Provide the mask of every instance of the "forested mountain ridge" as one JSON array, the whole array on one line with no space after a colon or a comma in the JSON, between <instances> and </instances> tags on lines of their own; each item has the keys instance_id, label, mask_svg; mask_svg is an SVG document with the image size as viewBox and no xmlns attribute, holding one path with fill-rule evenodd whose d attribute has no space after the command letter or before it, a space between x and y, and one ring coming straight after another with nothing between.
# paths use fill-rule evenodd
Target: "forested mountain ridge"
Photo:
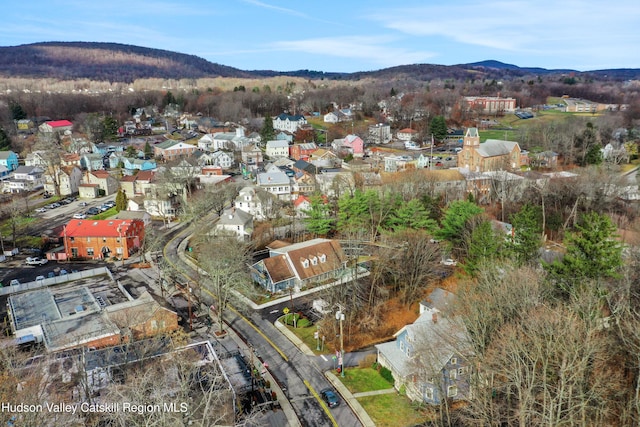
<instances>
[{"instance_id":1,"label":"forested mountain ridge","mask_svg":"<svg viewBox=\"0 0 640 427\"><path fill-rule=\"evenodd\" d=\"M386 78L407 75L416 80L447 79L508 79L534 75L561 75L572 73L595 79L614 80L640 79L640 69L601 70L582 72L571 70L551 70L535 67L522 67L493 60L448 66L433 64L411 64L370 71L342 73L307 70L285 71L261 70L243 70L211 62L197 56L164 50L116 43L81 42L44 42L18 46L0 47L0 77L41 78L55 78L63 80L80 79L84 78L98 81L131 82L137 79L152 78L176 79L214 77L259 78L279 76L301 77L312 80L317 79L357 80L363 78Z\"/></svg>"}]
</instances>

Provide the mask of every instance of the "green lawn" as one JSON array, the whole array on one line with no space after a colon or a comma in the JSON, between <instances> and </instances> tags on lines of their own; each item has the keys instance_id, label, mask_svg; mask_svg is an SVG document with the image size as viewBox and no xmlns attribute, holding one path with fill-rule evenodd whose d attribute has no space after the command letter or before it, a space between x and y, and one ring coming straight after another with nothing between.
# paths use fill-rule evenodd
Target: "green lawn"
<instances>
[{"instance_id":1,"label":"green lawn","mask_svg":"<svg viewBox=\"0 0 640 427\"><path fill-rule=\"evenodd\" d=\"M316 354L320 354L322 352L316 350L317 346L317 342L314 337L314 333L317 329L315 325L304 328L293 328L293 326L285 326L299 338ZM325 344L324 353L327 353L327 348ZM281 319L281 321L284 325L284 319ZM322 345L321 340L318 344Z\"/></svg>"},{"instance_id":2,"label":"green lawn","mask_svg":"<svg viewBox=\"0 0 640 427\"><path fill-rule=\"evenodd\" d=\"M393 385L383 378L378 372L378 371L372 368L357 368L345 370L345 377L339 377L340 379L352 393L356 393L370 391L388 389L393 387Z\"/></svg>"},{"instance_id":3,"label":"green lawn","mask_svg":"<svg viewBox=\"0 0 640 427\"><path fill-rule=\"evenodd\" d=\"M117 214L118 213L117 209L114 207L97 215L92 216L91 219L98 220L106 219Z\"/></svg>"},{"instance_id":4,"label":"green lawn","mask_svg":"<svg viewBox=\"0 0 640 427\"><path fill-rule=\"evenodd\" d=\"M404 427L412 426L425 421L426 416L416 409L409 399L396 393L377 395L358 398L358 401L369 415L377 426L382 427Z\"/></svg>"}]
</instances>

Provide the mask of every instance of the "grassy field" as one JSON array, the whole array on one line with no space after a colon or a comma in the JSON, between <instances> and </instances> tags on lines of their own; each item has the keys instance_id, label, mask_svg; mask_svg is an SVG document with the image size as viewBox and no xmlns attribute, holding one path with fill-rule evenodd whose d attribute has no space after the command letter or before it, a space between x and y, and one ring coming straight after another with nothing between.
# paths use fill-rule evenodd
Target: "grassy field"
<instances>
[{"instance_id":1,"label":"grassy field","mask_svg":"<svg viewBox=\"0 0 640 427\"><path fill-rule=\"evenodd\" d=\"M407 397L398 395L396 392L389 394L377 395L358 398L358 401L369 415L377 426L382 427L409 427L425 421L425 415L418 411Z\"/></svg>"},{"instance_id":2,"label":"grassy field","mask_svg":"<svg viewBox=\"0 0 640 427\"><path fill-rule=\"evenodd\" d=\"M285 326L305 343L314 353L319 354L328 352L326 345L323 352L316 350L317 346L317 342L314 337L314 333L317 329L315 325L309 327L303 328L293 328L293 326ZM319 345L322 345L321 340Z\"/></svg>"},{"instance_id":3,"label":"grassy field","mask_svg":"<svg viewBox=\"0 0 640 427\"><path fill-rule=\"evenodd\" d=\"M370 368L358 368L356 369L347 369L345 372L345 377L340 377L340 379L352 393L356 393L369 391L389 389L394 386L381 376L376 369Z\"/></svg>"}]
</instances>

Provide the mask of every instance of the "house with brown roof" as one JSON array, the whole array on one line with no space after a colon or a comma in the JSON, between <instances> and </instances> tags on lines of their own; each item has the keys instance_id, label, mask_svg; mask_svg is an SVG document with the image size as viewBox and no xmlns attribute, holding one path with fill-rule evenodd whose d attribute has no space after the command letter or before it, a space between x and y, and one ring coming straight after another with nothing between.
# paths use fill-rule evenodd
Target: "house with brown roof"
<instances>
[{"instance_id":1,"label":"house with brown roof","mask_svg":"<svg viewBox=\"0 0 640 427\"><path fill-rule=\"evenodd\" d=\"M47 170L43 176L45 181L44 185L44 189L51 194L56 194L56 186L57 184L60 196L66 196L78 193L82 178L82 172L78 166L72 166L55 167L52 171Z\"/></svg>"},{"instance_id":2,"label":"house with brown roof","mask_svg":"<svg viewBox=\"0 0 640 427\"><path fill-rule=\"evenodd\" d=\"M119 182L116 178L112 177L108 171L102 170L95 170L86 174L86 178L87 184L93 184L97 185L100 191L106 196L113 194L117 192L119 188Z\"/></svg>"},{"instance_id":3,"label":"house with brown roof","mask_svg":"<svg viewBox=\"0 0 640 427\"><path fill-rule=\"evenodd\" d=\"M299 288L315 283L321 283L326 280L340 277L345 273L347 260L346 256L338 240L318 238L303 242L284 246L278 245L270 247L270 257L257 262L251 266L251 273L254 280L270 292L275 293L290 288Z\"/></svg>"}]
</instances>

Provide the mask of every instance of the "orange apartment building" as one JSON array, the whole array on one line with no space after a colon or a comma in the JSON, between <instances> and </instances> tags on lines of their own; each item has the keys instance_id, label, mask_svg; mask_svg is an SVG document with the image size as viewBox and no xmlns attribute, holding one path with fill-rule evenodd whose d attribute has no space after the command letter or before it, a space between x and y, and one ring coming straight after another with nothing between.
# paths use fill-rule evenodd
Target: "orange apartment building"
<instances>
[{"instance_id":1,"label":"orange apartment building","mask_svg":"<svg viewBox=\"0 0 640 427\"><path fill-rule=\"evenodd\" d=\"M120 259L128 259L141 247L144 237L144 222L138 219L122 220L79 220L73 219L63 227L62 234L64 249L67 259L79 258L84 259L105 259L113 257Z\"/></svg>"}]
</instances>

